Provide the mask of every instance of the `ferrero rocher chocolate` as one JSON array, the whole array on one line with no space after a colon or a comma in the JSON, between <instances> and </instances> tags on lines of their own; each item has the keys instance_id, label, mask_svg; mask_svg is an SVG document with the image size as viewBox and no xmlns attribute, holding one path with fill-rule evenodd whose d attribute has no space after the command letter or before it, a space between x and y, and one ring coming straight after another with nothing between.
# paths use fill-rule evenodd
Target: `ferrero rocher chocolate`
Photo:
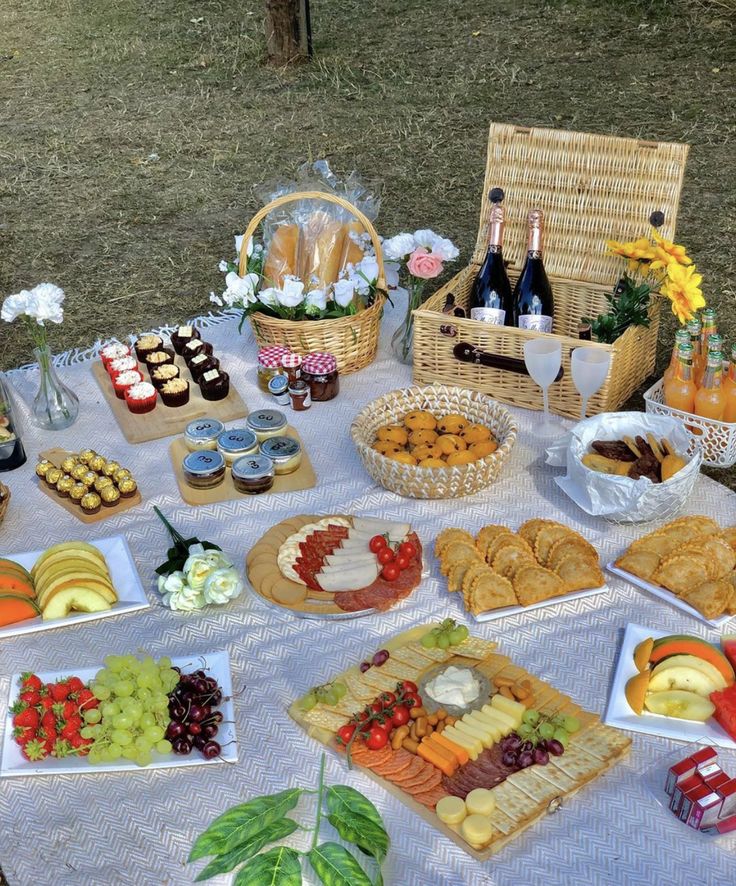
<instances>
[{"instance_id":1,"label":"ferrero rocher chocolate","mask_svg":"<svg viewBox=\"0 0 736 886\"><path fill-rule=\"evenodd\" d=\"M118 489L123 497L130 497L137 491L137 482L131 477L127 477L118 482Z\"/></svg>"},{"instance_id":2,"label":"ferrero rocher chocolate","mask_svg":"<svg viewBox=\"0 0 736 886\"><path fill-rule=\"evenodd\" d=\"M79 459L82 463L87 464L96 456L96 452L93 450L88 448L83 450L79 453Z\"/></svg>"},{"instance_id":3,"label":"ferrero rocher chocolate","mask_svg":"<svg viewBox=\"0 0 736 886\"><path fill-rule=\"evenodd\" d=\"M92 487L97 480L98 476L94 471L88 470L81 479L81 482L85 484L88 487Z\"/></svg>"},{"instance_id":4,"label":"ferrero rocher chocolate","mask_svg":"<svg viewBox=\"0 0 736 886\"><path fill-rule=\"evenodd\" d=\"M113 481L108 477L101 476L96 479L94 483L94 487L97 492L100 493L106 488L113 486Z\"/></svg>"},{"instance_id":5,"label":"ferrero rocher chocolate","mask_svg":"<svg viewBox=\"0 0 736 886\"><path fill-rule=\"evenodd\" d=\"M46 460L42 460L36 465L35 472L38 477L45 478L46 474L50 469L54 467L51 462Z\"/></svg>"},{"instance_id":6,"label":"ferrero rocher chocolate","mask_svg":"<svg viewBox=\"0 0 736 886\"><path fill-rule=\"evenodd\" d=\"M99 510L101 503L101 496L93 492L88 492L81 499L80 504L83 510L89 513L93 513Z\"/></svg>"},{"instance_id":7,"label":"ferrero rocher chocolate","mask_svg":"<svg viewBox=\"0 0 736 886\"><path fill-rule=\"evenodd\" d=\"M80 482L74 484L69 493L71 500L79 501L89 492L86 486Z\"/></svg>"},{"instance_id":8,"label":"ferrero rocher chocolate","mask_svg":"<svg viewBox=\"0 0 736 886\"><path fill-rule=\"evenodd\" d=\"M102 472L106 477L112 478L120 467L118 463L114 461L110 461L106 463L106 464Z\"/></svg>"},{"instance_id":9,"label":"ferrero rocher chocolate","mask_svg":"<svg viewBox=\"0 0 736 886\"><path fill-rule=\"evenodd\" d=\"M61 467L63 471L67 474L71 474L73 469L78 462L77 458L73 456L69 456L61 462Z\"/></svg>"},{"instance_id":10,"label":"ferrero rocher chocolate","mask_svg":"<svg viewBox=\"0 0 736 886\"><path fill-rule=\"evenodd\" d=\"M126 468L120 467L114 474L114 478L115 483L119 484L121 480L131 477L130 471Z\"/></svg>"},{"instance_id":11,"label":"ferrero rocher chocolate","mask_svg":"<svg viewBox=\"0 0 736 886\"><path fill-rule=\"evenodd\" d=\"M89 468L85 465L80 463L81 464L75 464L72 468L68 473L77 481L81 481L87 472Z\"/></svg>"},{"instance_id":12,"label":"ferrero rocher chocolate","mask_svg":"<svg viewBox=\"0 0 736 886\"><path fill-rule=\"evenodd\" d=\"M63 496L68 496L72 488L76 484L72 477L67 474L61 477L56 484L56 488L58 493Z\"/></svg>"},{"instance_id":13,"label":"ferrero rocher chocolate","mask_svg":"<svg viewBox=\"0 0 736 886\"><path fill-rule=\"evenodd\" d=\"M54 487L64 474L62 470L52 467L48 469L45 475L45 479L49 486Z\"/></svg>"},{"instance_id":14,"label":"ferrero rocher chocolate","mask_svg":"<svg viewBox=\"0 0 736 886\"><path fill-rule=\"evenodd\" d=\"M106 459L99 455L95 455L89 460L88 465L90 469L99 473L102 472L106 464Z\"/></svg>"},{"instance_id":15,"label":"ferrero rocher chocolate","mask_svg":"<svg viewBox=\"0 0 736 886\"><path fill-rule=\"evenodd\" d=\"M103 503L107 506L113 506L119 502L121 495L118 489L113 486L108 486L103 489L100 494L100 497Z\"/></svg>"}]
</instances>

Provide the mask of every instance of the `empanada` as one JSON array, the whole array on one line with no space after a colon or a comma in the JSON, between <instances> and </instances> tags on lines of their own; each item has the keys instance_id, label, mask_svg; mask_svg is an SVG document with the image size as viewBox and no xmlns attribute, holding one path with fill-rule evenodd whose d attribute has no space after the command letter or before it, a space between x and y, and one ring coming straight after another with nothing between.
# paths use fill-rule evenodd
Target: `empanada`
<instances>
[{"instance_id":1,"label":"empanada","mask_svg":"<svg viewBox=\"0 0 736 886\"><path fill-rule=\"evenodd\" d=\"M527 606L565 593L565 585L560 577L544 567L537 566L519 570L514 577L513 587L519 602L523 606Z\"/></svg>"}]
</instances>

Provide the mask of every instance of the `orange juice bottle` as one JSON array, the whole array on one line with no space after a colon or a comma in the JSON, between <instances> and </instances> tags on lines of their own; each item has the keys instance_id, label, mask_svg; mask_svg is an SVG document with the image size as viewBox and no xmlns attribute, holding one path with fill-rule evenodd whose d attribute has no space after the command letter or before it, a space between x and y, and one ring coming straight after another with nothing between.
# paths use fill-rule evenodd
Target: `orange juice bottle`
<instances>
[{"instance_id":1,"label":"orange juice bottle","mask_svg":"<svg viewBox=\"0 0 736 886\"><path fill-rule=\"evenodd\" d=\"M674 375L664 387L664 399L667 406L686 412L692 413L697 390L692 377L692 364L694 348L692 344L681 344L678 353L678 364Z\"/></svg>"},{"instance_id":2,"label":"orange juice bottle","mask_svg":"<svg viewBox=\"0 0 736 886\"><path fill-rule=\"evenodd\" d=\"M663 380L665 384L674 376L678 363L678 350L680 344L687 344L690 340L690 336L687 328L679 328L676 333L674 345L671 356L670 362L663 375Z\"/></svg>"},{"instance_id":3,"label":"orange juice bottle","mask_svg":"<svg viewBox=\"0 0 736 886\"><path fill-rule=\"evenodd\" d=\"M701 359L698 366L695 365L699 362L694 360L694 377L697 387L701 385L706 366L708 346L708 340L711 335L717 334L717 314L715 309L711 308L707 308L702 312L701 319L700 348Z\"/></svg>"},{"instance_id":4,"label":"orange juice bottle","mask_svg":"<svg viewBox=\"0 0 736 886\"><path fill-rule=\"evenodd\" d=\"M695 395L694 406L694 414L719 421L723 420L726 402L726 394L721 384L722 380L723 356L721 352L710 352L702 385Z\"/></svg>"},{"instance_id":5,"label":"orange juice bottle","mask_svg":"<svg viewBox=\"0 0 736 886\"><path fill-rule=\"evenodd\" d=\"M723 387L726 398L726 403L723 421L736 423L736 344L733 344L731 352L731 359L728 372L723 383Z\"/></svg>"},{"instance_id":6,"label":"orange juice bottle","mask_svg":"<svg viewBox=\"0 0 736 886\"><path fill-rule=\"evenodd\" d=\"M690 337L690 343L693 347L693 358L692 365L693 377L697 384L702 377L704 370L704 360L701 349L701 337L702 327L700 322L697 318L688 322L687 327Z\"/></svg>"}]
</instances>

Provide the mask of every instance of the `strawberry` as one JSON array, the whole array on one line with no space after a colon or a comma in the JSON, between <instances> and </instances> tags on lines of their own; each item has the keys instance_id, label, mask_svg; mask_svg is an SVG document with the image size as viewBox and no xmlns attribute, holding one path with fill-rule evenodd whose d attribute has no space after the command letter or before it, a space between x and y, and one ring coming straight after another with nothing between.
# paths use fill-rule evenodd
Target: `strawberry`
<instances>
[{"instance_id":1,"label":"strawberry","mask_svg":"<svg viewBox=\"0 0 736 886\"><path fill-rule=\"evenodd\" d=\"M31 727L14 727L12 734L16 744L23 745L36 737L36 730Z\"/></svg>"},{"instance_id":2,"label":"strawberry","mask_svg":"<svg viewBox=\"0 0 736 886\"><path fill-rule=\"evenodd\" d=\"M55 702L63 702L67 700L69 693L69 684L64 682L59 682L50 686L50 692Z\"/></svg>"},{"instance_id":3,"label":"strawberry","mask_svg":"<svg viewBox=\"0 0 736 886\"><path fill-rule=\"evenodd\" d=\"M19 698L25 703L34 706L40 703L41 697L40 693L36 690L32 689L28 689L21 692Z\"/></svg>"},{"instance_id":4,"label":"strawberry","mask_svg":"<svg viewBox=\"0 0 736 886\"><path fill-rule=\"evenodd\" d=\"M43 714L40 720L41 727L48 733L49 730L56 731L56 717L53 711L48 711Z\"/></svg>"},{"instance_id":5,"label":"strawberry","mask_svg":"<svg viewBox=\"0 0 736 886\"><path fill-rule=\"evenodd\" d=\"M100 702L89 689L84 688L79 693L77 699L79 710L89 710L98 706Z\"/></svg>"},{"instance_id":6,"label":"strawberry","mask_svg":"<svg viewBox=\"0 0 736 886\"><path fill-rule=\"evenodd\" d=\"M23 756L30 761L41 761L47 756L48 752L45 746L41 741L35 739L28 742L22 749Z\"/></svg>"},{"instance_id":7,"label":"strawberry","mask_svg":"<svg viewBox=\"0 0 736 886\"><path fill-rule=\"evenodd\" d=\"M43 742L43 747L45 751L46 756L51 754L57 741L57 737L51 738L47 737Z\"/></svg>"},{"instance_id":8,"label":"strawberry","mask_svg":"<svg viewBox=\"0 0 736 886\"><path fill-rule=\"evenodd\" d=\"M70 693L77 693L84 689L84 684L82 680L75 676L68 679L68 684Z\"/></svg>"},{"instance_id":9,"label":"strawberry","mask_svg":"<svg viewBox=\"0 0 736 886\"><path fill-rule=\"evenodd\" d=\"M39 726L40 720L38 712L32 708L25 708L13 716L13 726L37 728Z\"/></svg>"},{"instance_id":10,"label":"strawberry","mask_svg":"<svg viewBox=\"0 0 736 886\"><path fill-rule=\"evenodd\" d=\"M55 712L58 706L59 709L58 714L59 719L66 720L79 716L78 705L73 701L67 701L62 704L55 705L54 708Z\"/></svg>"},{"instance_id":11,"label":"strawberry","mask_svg":"<svg viewBox=\"0 0 736 886\"><path fill-rule=\"evenodd\" d=\"M72 751L72 747L68 741L62 739L56 741L52 744L51 755L59 759L69 756Z\"/></svg>"},{"instance_id":12,"label":"strawberry","mask_svg":"<svg viewBox=\"0 0 736 886\"><path fill-rule=\"evenodd\" d=\"M43 695L40 700L39 707L44 711L48 711L52 709L54 702L50 695Z\"/></svg>"},{"instance_id":13,"label":"strawberry","mask_svg":"<svg viewBox=\"0 0 736 886\"><path fill-rule=\"evenodd\" d=\"M39 677L30 672L26 672L21 675L21 686L22 690L29 689L38 691L42 689L43 684Z\"/></svg>"},{"instance_id":14,"label":"strawberry","mask_svg":"<svg viewBox=\"0 0 736 886\"><path fill-rule=\"evenodd\" d=\"M77 735L82 727L82 720L78 717L73 717L68 720L59 733L62 739L70 740L72 736Z\"/></svg>"}]
</instances>

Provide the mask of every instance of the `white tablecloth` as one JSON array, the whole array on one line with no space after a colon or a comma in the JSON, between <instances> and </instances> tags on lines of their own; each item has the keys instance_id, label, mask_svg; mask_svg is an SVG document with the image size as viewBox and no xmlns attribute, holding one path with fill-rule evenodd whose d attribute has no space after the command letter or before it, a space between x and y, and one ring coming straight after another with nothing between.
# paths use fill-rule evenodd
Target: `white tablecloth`
<instances>
[{"instance_id":1,"label":"white tablecloth","mask_svg":"<svg viewBox=\"0 0 736 886\"><path fill-rule=\"evenodd\" d=\"M30 669L69 671L98 664L106 654L145 650L155 655L185 655L216 649L228 650L234 677L239 763L177 770L0 780L0 864L12 886L130 886L190 883L201 866L185 863L192 842L214 817L239 801L294 785L315 786L321 747L303 735L285 712L290 700L381 645L383 639L416 623L448 616L466 619L456 597L449 596L430 555L431 576L400 609L383 615L343 622L303 621L265 607L247 591L237 603L187 616L163 608L154 589L152 570L163 558L169 542L151 507L156 503L182 532L215 541L241 561L250 546L271 524L297 513L350 512L411 521L427 544L444 525L477 529L486 522L502 522L514 528L527 518L541 515L566 521L598 546L605 563L639 532L586 516L559 491L532 430L539 414L514 409L520 428L516 447L498 482L483 494L457 501L408 501L375 486L363 470L348 431L354 414L376 395L409 384L411 371L389 358L388 343L395 318L387 314L379 359L363 372L342 378L340 398L293 416L319 477L316 489L192 509L180 500L168 457L169 438L133 447L126 443L85 362L61 370L81 398L80 418L69 430L44 436L25 422L27 466L2 477L14 493L8 515L0 530L0 552L7 554L40 548L62 540L125 534L153 607L142 613L0 641L0 695L3 721L11 674ZM640 773L676 745L635 733L630 757L481 866L359 772L348 772L340 760L328 756L327 782L352 784L370 797L384 815L393 843L384 868L385 883L395 886L529 886L533 884L689 884L695 880L724 885L734 883L733 859L713 844L697 838L659 809L641 784ZM603 712L624 625L630 621L718 640L703 624L611 577L606 594L472 628L475 633L499 641L500 649L592 711ZM90 446L134 469L144 497L143 506L87 527L38 491L32 468L37 452L51 444L73 449ZM204 331L250 409L268 403L255 384L254 344L249 333L240 336L232 319ZM702 476L686 509L736 521L736 495ZM34 372L11 374L15 389L26 399L36 390Z\"/></svg>"}]
</instances>

